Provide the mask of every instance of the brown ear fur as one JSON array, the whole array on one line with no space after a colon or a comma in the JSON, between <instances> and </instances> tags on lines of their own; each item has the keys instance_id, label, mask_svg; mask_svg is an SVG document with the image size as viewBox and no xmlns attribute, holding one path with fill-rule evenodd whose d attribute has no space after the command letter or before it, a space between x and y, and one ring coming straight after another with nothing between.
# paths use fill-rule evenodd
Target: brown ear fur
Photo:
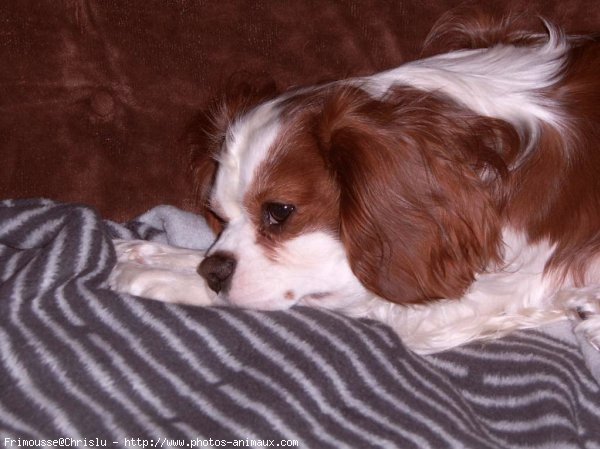
<instances>
[{"instance_id":1,"label":"brown ear fur","mask_svg":"<svg viewBox=\"0 0 600 449\"><path fill-rule=\"evenodd\" d=\"M265 76L256 77L244 72L238 72L231 77L227 83L223 97L209 106L206 111L198 113L190 123L185 134L185 143L189 155L191 180L194 191L194 202L200 213L204 216L211 227L217 234L222 230L223 224L222 220L213 213L210 206L210 195L218 167L218 159L223 147L227 130L230 125L236 118L261 102L276 95L276 88L274 82ZM249 83L250 78L254 83Z\"/></svg>"},{"instance_id":2,"label":"brown ear fur","mask_svg":"<svg viewBox=\"0 0 600 449\"><path fill-rule=\"evenodd\" d=\"M397 89L383 101L375 101L358 89L348 89L332 94L316 124L317 139L340 189L340 234L354 273L369 290L389 300L402 303L418 303L428 299L459 297L488 263L499 261L501 189L509 161L518 143L516 132L506 123L473 115L447 99L408 88Z\"/></svg>"}]
</instances>

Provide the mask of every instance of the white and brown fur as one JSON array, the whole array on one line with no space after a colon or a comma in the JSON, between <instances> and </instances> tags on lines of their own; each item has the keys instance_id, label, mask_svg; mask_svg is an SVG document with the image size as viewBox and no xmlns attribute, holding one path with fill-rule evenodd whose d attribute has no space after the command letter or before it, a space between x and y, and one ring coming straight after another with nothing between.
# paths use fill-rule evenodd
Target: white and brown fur
<instances>
[{"instance_id":1,"label":"white and brown fur","mask_svg":"<svg viewBox=\"0 0 600 449\"><path fill-rule=\"evenodd\" d=\"M600 344L600 45L593 36L568 37L548 22L543 33L529 33L514 27L511 22L477 18L446 22L434 31L451 49L378 74L294 90L252 106L240 97L224 103L212 117L209 143L195 147L194 166L202 210L219 236L206 255L147 243L118 242L119 261L110 279L115 289L163 300L203 305L223 304L267 310L282 309L298 304L338 310L351 316L375 318L390 325L413 350L428 353L573 316L585 319L581 325L594 343ZM196 265L206 256L199 268L211 291L195 273Z\"/></svg>"}]
</instances>

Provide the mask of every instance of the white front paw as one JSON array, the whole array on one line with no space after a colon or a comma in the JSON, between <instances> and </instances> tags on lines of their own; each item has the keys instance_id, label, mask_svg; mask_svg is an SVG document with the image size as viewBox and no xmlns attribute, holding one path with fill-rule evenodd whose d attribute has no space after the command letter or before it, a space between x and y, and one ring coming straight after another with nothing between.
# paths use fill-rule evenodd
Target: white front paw
<instances>
[{"instance_id":1,"label":"white front paw","mask_svg":"<svg viewBox=\"0 0 600 449\"><path fill-rule=\"evenodd\" d=\"M204 280L196 271L198 265L202 259L202 252L175 248L150 242L136 241L115 241L115 248L117 252L117 262L110 275L108 281L109 287L115 291L171 303L180 303L201 306L213 305L216 301L216 295L209 289Z\"/></svg>"},{"instance_id":2,"label":"white front paw","mask_svg":"<svg viewBox=\"0 0 600 449\"><path fill-rule=\"evenodd\" d=\"M204 257L204 252L202 251L174 247L154 242L139 240L113 240L118 262L133 262L148 266L159 267L172 270L179 270L189 272L195 272L198 266Z\"/></svg>"}]
</instances>

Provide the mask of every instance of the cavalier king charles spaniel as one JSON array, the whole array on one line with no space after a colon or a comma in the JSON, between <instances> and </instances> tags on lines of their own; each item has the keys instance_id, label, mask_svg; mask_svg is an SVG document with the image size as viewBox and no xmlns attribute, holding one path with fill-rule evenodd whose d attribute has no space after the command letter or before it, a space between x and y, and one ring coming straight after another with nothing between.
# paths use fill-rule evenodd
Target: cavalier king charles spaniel
<instances>
[{"instance_id":1,"label":"cavalier king charles spaniel","mask_svg":"<svg viewBox=\"0 0 600 449\"><path fill-rule=\"evenodd\" d=\"M350 316L373 318L390 325L411 349L425 354L570 317L578 320L592 343L600 344L600 44L597 36L567 36L546 21L543 33L523 32L508 20L497 22L474 19L470 21L447 21L433 32L446 50L377 74L297 89L256 103L250 96L225 100L213 113L209 126L201 127L207 142L194 145L193 163L201 208L218 237L206 253L136 241L116 241L118 261L109 281L116 290L165 301L202 305L226 305L272 311L302 305L337 310Z\"/></svg>"}]
</instances>

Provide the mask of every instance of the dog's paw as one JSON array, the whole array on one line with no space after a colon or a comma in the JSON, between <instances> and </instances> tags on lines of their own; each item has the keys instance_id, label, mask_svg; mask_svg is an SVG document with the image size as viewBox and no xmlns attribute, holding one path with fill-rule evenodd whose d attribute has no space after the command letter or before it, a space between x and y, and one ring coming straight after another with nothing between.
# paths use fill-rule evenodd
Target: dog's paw
<instances>
[{"instance_id":1,"label":"dog's paw","mask_svg":"<svg viewBox=\"0 0 600 449\"><path fill-rule=\"evenodd\" d=\"M147 266L167 269L177 271L196 272L198 266L204 257L204 252L200 251L174 247L154 242L139 240L113 240L118 262L131 262Z\"/></svg>"},{"instance_id":2,"label":"dog's paw","mask_svg":"<svg viewBox=\"0 0 600 449\"><path fill-rule=\"evenodd\" d=\"M557 294L554 302L556 306L560 307L566 312L569 317L577 323L575 330L582 333L597 350L600 350L600 285L587 286L587 287L567 289L561 291Z\"/></svg>"},{"instance_id":3,"label":"dog's paw","mask_svg":"<svg viewBox=\"0 0 600 449\"><path fill-rule=\"evenodd\" d=\"M115 241L115 247L117 254L117 262L109 276L108 282L109 288L114 291L171 303L180 303L201 306L213 305L216 301L216 295L209 289L204 280L196 271L198 265L202 259L202 253L197 251L175 248L155 243L142 241L122 241Z\"/></svg>"}]
</instances>

